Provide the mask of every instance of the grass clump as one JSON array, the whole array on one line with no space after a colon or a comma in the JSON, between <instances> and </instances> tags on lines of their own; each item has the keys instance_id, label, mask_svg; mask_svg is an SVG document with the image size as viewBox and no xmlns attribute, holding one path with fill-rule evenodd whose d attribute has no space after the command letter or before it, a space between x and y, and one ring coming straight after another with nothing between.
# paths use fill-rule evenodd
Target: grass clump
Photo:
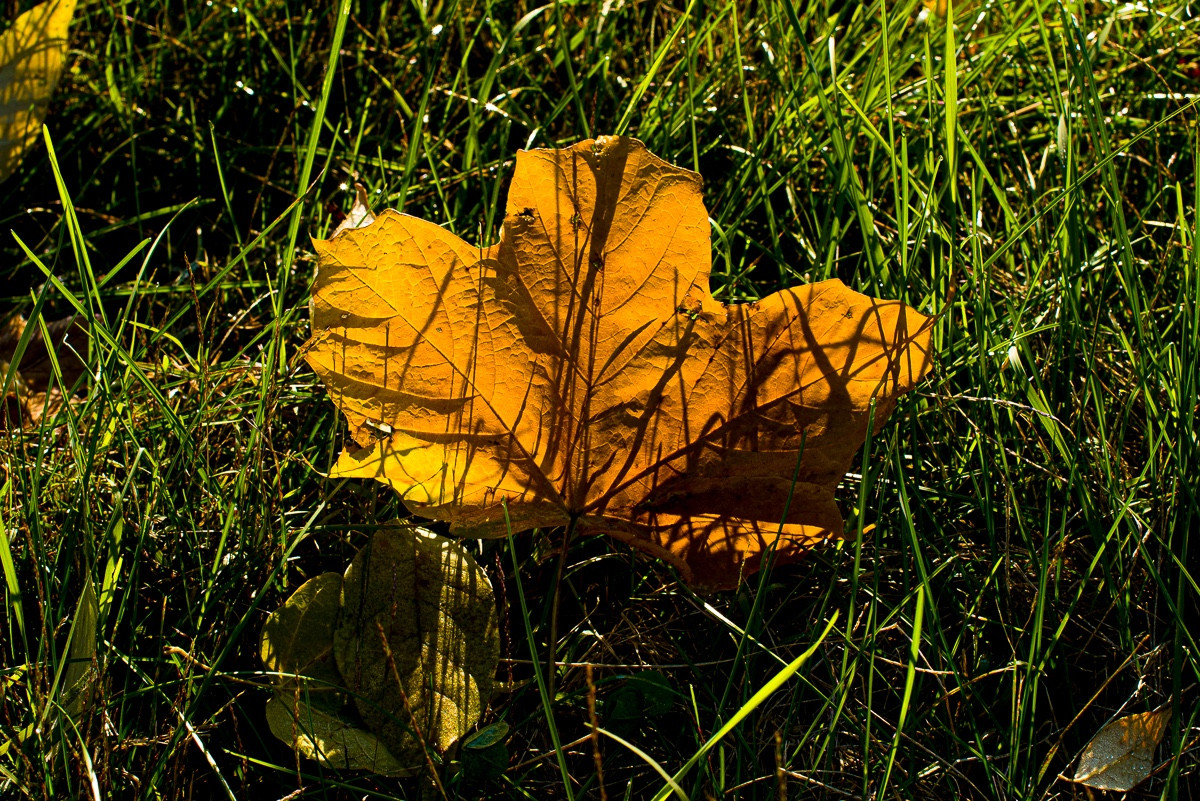
<instances>
[{"instance_id":1,"label":"grass clump","mask_svg":"<svg viewBox=\"0 0 1200 801\"><path fill-rule=\"evenodd\" d=\"M323 479L343 434L330 402L298 357L314 260L307 238L329 233L363 182L376 203L436 220L468 239L493 240L515 151L609 133L637 135L658 155L703 173L713 229L715 287L731 302L826 276L939 314L934 378L903 402L842 489L851 537L735 593L697 598L663 568L596 539L573 543L555 596L556 532L475 546L502 600L502 692L484 720L508 725L504 772L483 779L442 766L447 798L647 798L684 764L729 720L758 703L679 783L688 798L1073 798L1087 791L1060 778L1107 719L1171 703L1174 711L1154 775L1131 796L1185 798L1197 781L1196 494L1200 334L1195 87L1200 38L1186 3L1046 2L864 3L505 5L348 1L345 17L317 4L100 0L77 11L70 63L47 121L54 150L39 148L0 190L2 312L50 322L71 314L90 321L83 372L60 391L77 399L31 425L8 412L0 442L0 550L7 605L0 651L0 788L12 797L421 797L419 782L324 771L273 740L262 714L270 683L256 657L257 633L268 613L307 578L345 564L378 523L404 513L394 496L370 486ZM618 701L637 676L654 673L659 711L618 731ZM545 704L532 677L553 629L557 662ZM776 694L755 694L819 639L836 612L837 623ZM593 734L591 715L641 752ZM556 759L547 714L563 747Z\"/></svg>"}]
</instances>

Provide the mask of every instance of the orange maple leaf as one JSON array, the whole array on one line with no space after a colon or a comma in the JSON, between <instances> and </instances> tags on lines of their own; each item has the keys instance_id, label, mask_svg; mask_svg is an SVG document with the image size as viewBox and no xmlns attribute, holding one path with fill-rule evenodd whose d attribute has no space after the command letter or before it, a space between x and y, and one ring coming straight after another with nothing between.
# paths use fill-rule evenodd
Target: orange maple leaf
<instances>
[{"instance_id":1,"label":"orange maple leaf","mask_svg":"<svg viewBox=\"0 0 1200 801\"><path fill-rule=\"evenodd\" d=\"M349 422L354 443L338 459L332 475L373 478L395 488L413 513L448 522L455 533L481 537L574 523L579 532L606 532L674 564L688 582L709 587L733 587L774 545L777 563L795 559L815 542L842 534L843 521L832 494L867 433L871 400L877 427L928 368L929 319L899 302L873 300L833 280L780 291L755 303L723 305L708 292L711 251L700 176L657 159L636 139L606 137L562 149L519 152L499 244L475 248L432 223L388 210L371 225L316 243L319 257L307 357Z\"/></svg>"}]
</instances>

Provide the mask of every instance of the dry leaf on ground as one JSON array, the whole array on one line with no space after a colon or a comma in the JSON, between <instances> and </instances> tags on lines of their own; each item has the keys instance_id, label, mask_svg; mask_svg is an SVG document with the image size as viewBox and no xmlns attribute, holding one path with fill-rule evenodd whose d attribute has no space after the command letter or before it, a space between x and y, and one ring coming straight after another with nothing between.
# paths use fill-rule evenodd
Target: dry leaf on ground
<instances>
[{"instance_id":1,"label":"dry leaf on ground","mask_svg":"<svg viewBox=\"0 0 1200 801\"><path fill-rule=\"evenodd\" d=\"M346 571L343 584L341 621L333 636L333 649L338 669L363 719L399 758L418 758L422 753L411 732L414 719L422 732L425 742L444 752L478 720L490 695L499 655L498 620L490 581L472 557L457 543L423 530L396 527L379 530Z\"/></svg>"},{"instance_id":2,"label":"dry leaf on ground","mask_svg":"<svg viewBox=\"0 0 1200 801\"><path fill-rule=\"evenodd\" d=\"M53 417L62 406L64 399L62 391L54 376L55 360L62 377L62 387L73 388L86 371L86 365L81 357L87 353L86 329L78 317L69 317L45 324L51 345L45 341L40 326L35 326L2 400L7 408L0 410L0 430L4 430L7 421L18 425L35 425L45 416ZM0 325L0 390L11 368L21 338L29 324L21 315L14 315Z\"/></svg>"},{"instance_id":3,"label":"dry leaf on ground","mask_svg":"<svg viewBox=\"0 0 1200 801\"><path fill-rule=\"evenodd\" d=\"M1077 766L1074 781L1094 788L1126 792L1147 778L1153 768L1154 753L1162 739L1171 716L1171 709L1168 704L1157 710L1122 717L1106 725L1085 747Z\"/></svg>"},{"instance_id":4,"label":"dry leaf on ground","mask_svg":"<svg viewBox=\"0 0 1200 801\"><path fill-rule=\"evenodd\" d=\"M365 770L388 775L409 775L424 770L428 760L421 743L443 753L477 722L490 696L499 655L498 623L492 588L483 570L459 544L424 530L394 524L377 531L343 575L329 572L306 581L263 625L259 652L268 669L277 673L274 694L266 709L271 732L305 756L331 767Z\"/></svg>"},{"instance_id":5,"label":"dry leaf on ground","mask_svg":"<svg viewBox=\"0 0 1200 801\"><path fill-rule=\"evenodd\" d=\"M488 248L474 247L430 222L388 211L373 224L316 244L319 257L308 359L347 418L354 443L338 459L333 475L374 478L395 488L414 513L449 522L456 533L485 537L575 521L580 531L606 532L671 562L692 583L726 588L757 569L765 551L774 544L779 562L795 559L815 542L842 534L842 518L832 494L866 435L872 401L876 429L928 368L929 319L901 303L867 298L835 280L783 290L752 304L723 305L709 293L711 247L699 176L658 159L636 140L608 136L564 149L519 152L499 244Z\"/></svg>"},{"instance_id":6,"label":"dry leaf on ground","mask_svg":"<svg viewBox=\"0 0 1200 801\"><path fill-rule=\"evenodd\" d=\"M361 184L355 183L355 201L351 209L331 234L331 239L344 231L365 227L374 222L376 218L369 206L369 199L366 188Z\"/></svg>"},{"instance_id":7,"label":"dry leaf on ground","mask_svg":"<svg viewBox=\"0 0 1200 801\"><path fill-rule=\"evenodd\" d=\"M15 172L28 148L37 140L45 112L62 70L67 49L67 35L77 0L47 0L20 15L0 37L0 183Z\"/></svg>"},{"instance_id":8,"label":"dry leaf on ground","mask_svg":"<svg viewBox=\"0 0 1200 801\"><path fill-rule=\"evenodd\" d=\"M296 704L280 695L274 695L267 703L265 710L269 728L278 739L291 745L304 758L316 760L326 767L341 770L360 770L386 776L411 776L423 767L423 763L405 764L392 755L377 736L313 705Z\"/></svg>"}]
</instances>

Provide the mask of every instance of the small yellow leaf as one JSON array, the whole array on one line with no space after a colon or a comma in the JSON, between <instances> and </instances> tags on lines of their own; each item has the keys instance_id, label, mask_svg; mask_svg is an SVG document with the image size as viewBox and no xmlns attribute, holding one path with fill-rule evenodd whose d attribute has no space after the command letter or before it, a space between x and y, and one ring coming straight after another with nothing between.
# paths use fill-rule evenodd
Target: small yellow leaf
<instances>
[{"instance_id":1,"label":"small yellow leaf","mask_svg":"<svg viewBox=\"0 0 1200 801\"><path fill-rule=\"evenodd\" d=\"M26 151L36 140L47 105L61 74L67 49L67 34L77 0L48 0L19 16L0 38L0 183L16 171Z\"/></svg>"},{"instance_id":2,"label":"small yellow leaf","mask_svg":"<svg viewBox=\"0 0 1200 801\"><path fill-rule=\"evenodd\" d=\"M1085 747L1073 780L1094 788L1126 792L1147 778L1153 767L1154 753L1164 734L1171 715L1170 707L1164 706L1157 710L1119 718L1105 726Z\"/></svg>"}]
</instances>

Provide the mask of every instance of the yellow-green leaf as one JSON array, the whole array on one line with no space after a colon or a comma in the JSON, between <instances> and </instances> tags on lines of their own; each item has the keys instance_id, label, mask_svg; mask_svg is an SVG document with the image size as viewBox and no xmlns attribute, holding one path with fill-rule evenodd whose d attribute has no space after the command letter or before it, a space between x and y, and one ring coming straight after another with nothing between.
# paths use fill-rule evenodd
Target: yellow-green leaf
<instances>
[{"instance_id":1,"label":"yellow-green leaf","mask_svg":"<svg viewBox=\"0 0 1200 801\"><path fill-rule=\"evenodd\" d=\"M379 775L406 776L419 772L424 767L424 759L419 759L405 763L399 760L370 732L352 725L339 717L277 694L269 700L266 707L266 715L270 729L277 738L290 745L305 758L316 760L329 768L371 771Z\"/></svg>"},{"instance_id":2,"label":"yellow-green leaf","mask_svg":"<svg viewBox=\"0 0 1200 801\"><path fill-rule=\"evenodd\" d=\"M77 0L47 0L16 18L11 27L0 36L0 181L7 179L18 167L26 151L36 140L50 98L60 77L67 49L67 35Z\"/></svg>"},{"instance_id":3,"label":"yellow-green leaf","mask_svg":"<svg viewBox=\"0 0 1200 801\"><path fill-rule=\"evenodd\" d=\"M329 572L305 582L264 624L260 642L260 656L269 669L278 673L274 700L267 707L271 731L306 757L322 760L326 765L405 774L427 765L426 747L443 752L476 724L490 695L500 650L493 590L483 570L459 544L424 530L393 523L380 529L354 559L344 575Z\"/></svg>"},{"instance_id":4,"label":"yellow-green leaf","mask_svg":"<svg viewBox=\"0 0 1200 801\"><path fill-rule=\"evenodd\" d=\"M334 635L336 663L364 721L394 751L401 754L412 747L414 727L426 742L444 751L477 721L490 694L499 654L497 619L491 583L473 558L459 544L421 529L395 526L378 531L345 572L342 621Z\"/></svg>"},{"instance_id":5,"label":"yellow-green leaf","mask_svg":"<svg viewBox=\"0 0 1200 801\"><path fill-rule=\"evenodd\" d=\"M332 660L333 631L339 615L342 581L342 574L330 572L314 577L303 584L281 607L271 614L263 627L260 640L260 657L269 670L304 677L310 680L300 682L305 694L328 694L336 691L342 685ZM282 693L287 696L297 681L282 676L275 682Z\"/></svg>"}]
</instances>

